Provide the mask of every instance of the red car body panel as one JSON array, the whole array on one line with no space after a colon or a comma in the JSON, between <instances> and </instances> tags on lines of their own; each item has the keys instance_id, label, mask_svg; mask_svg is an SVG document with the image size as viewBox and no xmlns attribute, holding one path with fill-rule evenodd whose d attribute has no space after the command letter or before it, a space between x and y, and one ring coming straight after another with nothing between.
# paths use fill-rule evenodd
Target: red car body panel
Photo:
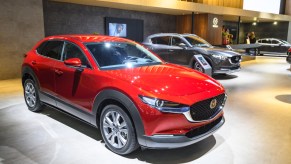
<instances>
[{"instance_id":1,"label":"red car body panel","mask_svg":"<svg viewBox=\"0 0 291 164\"><path fill-rule=\"evenodd\" d=\"M59 36L48 37L39 42L32 50L28 52L23 63L23 67L27 66L31 68L37 77L40 90L49 94L88 113L93 111L93 105L97 95L103 90L108 88L116 90L127 96L136 106L141 117L144 128L145 135L150 136L160 134L170 134L177 135L184 134L191 130L205 125L222 116L224 111L221 111L213 118L206 121L195 123L188 121L183 114L169 113L164 113L144 103L139 97L139 95L153 97L157 97L160 99L171 101L191 106L197 102L205 100L221 94L225 93L224 88L216 81L208 76L194 70L171 64L164 63L160 65L146 66L132 68L112 70L101 70L84 43L95 42L133 42L126 39L106 36L90 35L65 35ZM72 42L80 47L87 58L91 67L78 72L75 68L67 66L63 61L50 59L40 55L36 52L36 48L43 42L52 39ZM56 104L56 107L63 108L62 104Z\"/></svg>"}]
</instances>

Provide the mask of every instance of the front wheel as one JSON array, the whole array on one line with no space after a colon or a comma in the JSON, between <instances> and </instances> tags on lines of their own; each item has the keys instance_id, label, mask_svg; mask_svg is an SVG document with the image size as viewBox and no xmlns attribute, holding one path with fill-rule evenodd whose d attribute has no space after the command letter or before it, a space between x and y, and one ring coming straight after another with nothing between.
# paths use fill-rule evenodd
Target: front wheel
<instances>
[{"instance_id":1,"label":"front wheel","mask_svg":"<svg viewBox=\"0 0 291 164\"><path fill-rule=\"evenodd\" d=\"M118 154L123 155L128 154L132 152L138 148L138 143L136 137L136 136L133 125L129 117L126 112L122 111L124 110L118 106L114 105L107 105L103 110L101 114L100 121L100 128L102 136L106 144L110 150Z\"/></svg>"},{"instance_id":2,"label":"front wheel","mask_svg":"<svg viewBox=\"0 0 291 164\"><path fill-rule=\"evenodd\" d=\"M37 86L36 88L34 81L30 79L26 79L24 85L24 95L25 101L27 106L30 111L37 112L41 110L42 103L41 102L39 98Z\"/></svg>"},{"instance_id":3,"label":"front wheel","mask_svg":"<svg viewBox=\"0 0 291 164\"><path fill-rule=\"evenodd\" d=\"M193 65L193 69L194 69L200 72L204 73L204 71L202 67L199 63L195 61Z\"/></svg>"}]
</instances>

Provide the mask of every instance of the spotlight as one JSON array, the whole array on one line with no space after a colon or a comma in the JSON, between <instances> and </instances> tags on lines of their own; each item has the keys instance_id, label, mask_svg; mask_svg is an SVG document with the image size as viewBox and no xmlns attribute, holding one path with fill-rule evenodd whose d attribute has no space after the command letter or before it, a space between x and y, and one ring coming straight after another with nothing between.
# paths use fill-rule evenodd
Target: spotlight
<instances>
[{"instance_id":1,"label":"spotlight","mask_svg":"<svg viewBox=\"0 0 291 164\"><path fill-rule=\"evenodd\" d=\"M279 23L276 21L274 21L273 24L276 25Z\"/></svg>"},{"instance_id":2,"label":"spotlight","mask_svg":"<svg viewBox=\"0 0 291 164\"><path fill-rule=\"evenodd\" d=\"M255 26L258 24L255 22L253 22L252 25Z\"/></svg>"}]
</instances>

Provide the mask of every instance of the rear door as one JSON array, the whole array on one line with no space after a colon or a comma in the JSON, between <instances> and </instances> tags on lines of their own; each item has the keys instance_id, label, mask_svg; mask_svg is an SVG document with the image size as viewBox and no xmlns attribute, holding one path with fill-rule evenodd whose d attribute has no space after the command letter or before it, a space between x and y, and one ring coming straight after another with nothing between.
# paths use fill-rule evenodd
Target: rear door
<instances>
[{"instance_id":1,"label":"rear door","mask_svg":"<svg viewBox=\"0 0 291 164\"><path fill-rule=\"evenodd\" d=\"M50 40L52 41L47 41L43 43L37 48L36 53L38 54L36 58L32 62L32 63L36 69L35 70L35 74L36 72L39 81L41 94L40 96L44 96L42 94L46 95L46 97L41 97L42 101L53 105L57 105L55 103L54 96L56 95L55 90L55 80L54 82L55 76L54 67L56 63L57 62L61 60L61 55L63 48L63 46L64 42L62 41Z\"/></svg>"},{"instance_id":2,"label":"rear door","mask_svg":"<svg viewBox=\"0 0 291 164\"><path fill-rule=\"evenodd\" d=\"M168 62L169 62L170 58L169 60L169 52L170 54L169 49L171 48L170 43L170 37L168 36L161 36L157 37L151 38L151 42L152 42L151 46L149 48L158 55L164 60Z\"/></svg>"}]
</instances>

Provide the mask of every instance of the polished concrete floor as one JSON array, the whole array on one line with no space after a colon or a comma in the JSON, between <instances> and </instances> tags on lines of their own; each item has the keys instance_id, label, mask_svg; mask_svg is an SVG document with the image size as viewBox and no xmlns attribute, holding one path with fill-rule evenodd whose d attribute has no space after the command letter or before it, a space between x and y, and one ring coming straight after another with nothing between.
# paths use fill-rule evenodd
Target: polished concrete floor
<instances>
[{"instance_id":1,"label":"polished concrete floor","mask_svg":"<svg viewBox=\"0 0 291 164\"><path fill-rule=\"evenodd\" d=\"M224 110L225 114L226 122L224 126L212 136L191 146L183 148L170 150L140 150L128 156L119 156L109 151L105 146L98 131L94 128L84 123L55 110L47 107L40 113L35 113L28 111L22 96L22 91L20 80L12 80L0 81L0 162L5 164L16 163L22 164L31 163L49 164L70 163L74 164L113 163L140 163L144 162L151 163L199 163L248 164L278 164L291 163L291 75L290 66L286 63L285 58L269 57L257 57L257 60L243 63L241 71L229 76L222 76L214 77L218 80L225 86L228 96L228 100Z\"/></svg>"}]
</instances>

